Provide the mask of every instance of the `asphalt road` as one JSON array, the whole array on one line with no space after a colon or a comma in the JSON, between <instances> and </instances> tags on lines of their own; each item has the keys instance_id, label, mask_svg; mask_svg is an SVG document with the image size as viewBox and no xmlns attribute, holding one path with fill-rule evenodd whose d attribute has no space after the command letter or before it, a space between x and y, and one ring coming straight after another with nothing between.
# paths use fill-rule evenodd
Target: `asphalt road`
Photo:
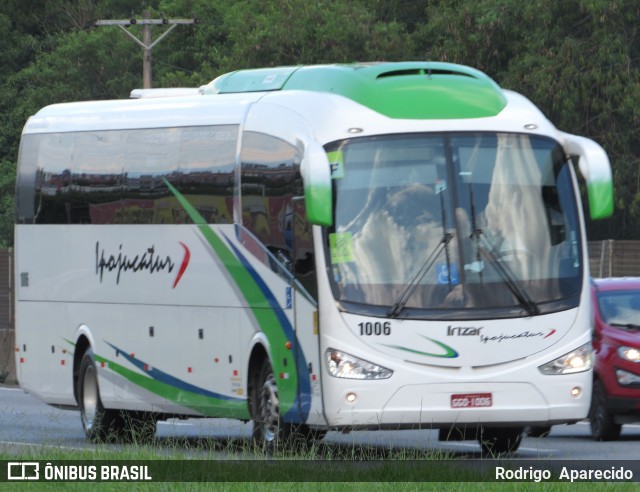
<instances>
[{"instance_id":1,"label":"asphalt road","mask_svg":"<svg viewBox=\"0 0 640 492\"><path fill-rule=\"evenodd\" d=\"M75 450L84 450L98 447L103 451L111 449L118 453L124 445L118 444L93 444L87 441L84 435L78 412L58 409L45 405L17 387L0 387L0 452L16 457L25 452L40 450L45 453L48 448ZM624 425L620 440L613 442L594 442L590 436L588 423L583 422L570 426L554 426L549 436L541 438L526 437L513 457L520 459L596 460L621 460L638 459L640 452L640 425ZM251 437L251 424L225 419L191 419L159 422L155 445L168 454L178 452L183 454L198 453L200 458L228 457L230 453L237 453ZM401 451L420 449L446 452L458 458L477 458L481 456L480 447L475 441L453 442L439 442L437 431L422 430L418 431L361 431L342 434L335 432L328 433L324 440L327 445L343 449L347 447ZM209 443L195 447L194 443Z\"/></svg>"}]
</instances>

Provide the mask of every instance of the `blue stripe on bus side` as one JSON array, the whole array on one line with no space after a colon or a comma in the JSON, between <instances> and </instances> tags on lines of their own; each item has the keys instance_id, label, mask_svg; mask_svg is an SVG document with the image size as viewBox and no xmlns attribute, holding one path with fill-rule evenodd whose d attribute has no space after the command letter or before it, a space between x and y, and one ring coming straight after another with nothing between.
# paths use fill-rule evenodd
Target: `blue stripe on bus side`
<instances>
[{"instance_id":1,"label":"blue stripe on bus side","mask_svg":"<svg viewBox=\"0 0 640 492\"><path fill-rule=\"evenodd\" d=\"M152 378L163 383L176 388L196 394L217 399L228 401L244 402L246 399L234 397L212 392L193 385L177 378L165 372L148 365L143 361L133 357L126 352L107 341L104 341L116 351L116 355L122 355L126 360Z\"/></svg>"}]
</instances>

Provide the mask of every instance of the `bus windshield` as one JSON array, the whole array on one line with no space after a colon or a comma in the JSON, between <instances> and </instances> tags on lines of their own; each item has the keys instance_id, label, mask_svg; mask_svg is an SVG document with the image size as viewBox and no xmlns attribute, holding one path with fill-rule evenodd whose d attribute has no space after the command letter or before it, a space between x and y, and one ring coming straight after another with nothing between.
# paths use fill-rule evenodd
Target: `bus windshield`
<instances>
[{"instance_id":1,"label":"bus windshield","mask_svg":"<svg viewBox=\"0 0 640 492\"><path fill-rule=\"evenodd\" d=\"M397 135L355 138L332 143L325 147L333 168L335 195L334 226L327 231L327 258L334 295L345 311L405 318L463 319L529 316L576 307L582 284L582 250L578 214L570 165L560 146L550 138L523 134L482 132Z\"/></svg>"}]
</instances>

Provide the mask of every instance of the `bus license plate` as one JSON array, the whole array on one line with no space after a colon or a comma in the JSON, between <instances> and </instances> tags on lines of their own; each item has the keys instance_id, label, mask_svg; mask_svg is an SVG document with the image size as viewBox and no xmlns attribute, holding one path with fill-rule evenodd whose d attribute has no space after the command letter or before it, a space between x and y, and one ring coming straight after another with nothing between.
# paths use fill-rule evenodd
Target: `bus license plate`
<instances>
[{"instance_id":1,"label":"bus license plate","mask_svg":"<svg viewBox=\"0 0 640 492\"><path fill-rule=\"evenodd\" d=\"M467 408L488 407L492 406L492 393L475 393L473 394L455 394L451 395L451 408Z\"/></svg>"}]
</instances>

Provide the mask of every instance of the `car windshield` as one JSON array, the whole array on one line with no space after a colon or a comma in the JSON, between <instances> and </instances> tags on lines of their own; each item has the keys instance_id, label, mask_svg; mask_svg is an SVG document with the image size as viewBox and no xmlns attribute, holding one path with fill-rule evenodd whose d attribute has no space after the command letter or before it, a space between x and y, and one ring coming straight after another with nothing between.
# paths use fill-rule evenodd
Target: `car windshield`
<instances>
[{"instance_id":1,"label":"car windshield","mask_svg":"<svg viewBox=\"0 0 640 492\"><path fill-rule=\"evenodd\" d=\"M576 306L581 286L582 270L582 251L571 169L560 146L549 138L518 134L474 133L399 135L358 138L336 142L325 147L332 165L335 188L335 218L333 228L327 232L328 260L334 294L345 310L362 312L377 306L388 315L402 317L443 317L461 319L486 312L491 317L529 315Z\"/></svg>"},{"instance_id":2,"label":"car windshield","mask_svg":"<svg viewBox=\"0 0 640 492\"><path fill-rule=\"evenodd\" d=\"M598 291L598 302L601 315L603 319L607 324L624 326L631 325L640 325L640 288L633 290Z\"/></svg>"}]
</instances>

